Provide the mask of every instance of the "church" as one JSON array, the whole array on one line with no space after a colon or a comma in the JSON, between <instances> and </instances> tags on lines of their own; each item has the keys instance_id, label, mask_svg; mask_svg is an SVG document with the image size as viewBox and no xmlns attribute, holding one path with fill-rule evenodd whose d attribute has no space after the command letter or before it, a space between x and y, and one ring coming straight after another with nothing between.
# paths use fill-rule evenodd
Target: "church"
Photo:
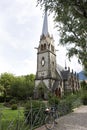
<instances>
[{"instance_id":1,"label":"church","mask_svg":"<svg viewBox=\"0 0 87 130\"><path fill-rule=\"evenodd\" d=\"M46 10L43 23L42 34L41 33L39 44L37 48L37 69L35 81L35 85L34 96L36 99L41 98L46 99L48 98L48 94L51 93L55 94L56 96L61 97L65 94L69 92L73 92L78 91L80 87L79 83L78 74L74 73L73 70L70 73L70 68L65 66L65 68L56 63L56 51L53 36L50 35L48 31L48 25L47 12Z\"/></svg>"}]
</instances>

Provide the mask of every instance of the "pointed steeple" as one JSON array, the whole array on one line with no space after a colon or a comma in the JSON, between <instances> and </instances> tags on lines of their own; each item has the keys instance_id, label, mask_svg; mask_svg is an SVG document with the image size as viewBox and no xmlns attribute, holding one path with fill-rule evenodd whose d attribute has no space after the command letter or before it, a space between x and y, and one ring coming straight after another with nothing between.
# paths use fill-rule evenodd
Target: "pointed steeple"
<instances>
[{"instance_id":1,"label":"pointed steeple","mask_svg":"<svg viewBox=\"0 0 87 130\"><path fill-rule=\"evenodd\" d=\"M45 10L44 22L43 23L42 35L47 36L49 34L48 31L48 21L47 14L47 10Z\"/></svg>"}]
</instances>

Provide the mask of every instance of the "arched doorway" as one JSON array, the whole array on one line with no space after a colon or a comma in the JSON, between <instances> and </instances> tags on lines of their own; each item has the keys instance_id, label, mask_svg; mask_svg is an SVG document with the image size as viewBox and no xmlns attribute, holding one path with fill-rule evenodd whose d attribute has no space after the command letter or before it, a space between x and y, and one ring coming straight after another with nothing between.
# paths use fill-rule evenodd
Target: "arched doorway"
<instances>
[{"instance_id":1,"label":"arched doorway","mask_svg":"<svg viewBox=\"0 0 87 130\"><path fill-rule=\"evenodd\" d=\"M55 94L57 97L61 97L61 89L60 88L56 88L55 93Z\"/></svg>"},{"instance_id":2,"label":"arched doorway","mask_svg":"<svg viewBox=\"0 0 87 130\"><path fill-rule=\"evenodd\" d=\"M43 99L47 98L46 97L47 89L45 84L42 80L38 85L38 89L37 87L38 91L38 98Z\"/></svg>"}]
</instances>

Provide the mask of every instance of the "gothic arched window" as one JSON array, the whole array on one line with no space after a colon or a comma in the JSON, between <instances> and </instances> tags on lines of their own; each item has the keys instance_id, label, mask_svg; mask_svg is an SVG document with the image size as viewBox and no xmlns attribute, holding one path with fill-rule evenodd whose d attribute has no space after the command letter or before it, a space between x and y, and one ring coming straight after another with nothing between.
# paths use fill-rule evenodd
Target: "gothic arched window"
<instances>
[{"instance_id":1,"label":"gothic arched window","mask_svg":"<svg viewBox=\"0 0 87 130\"><path fill-rule=\"evenodd\" d=\"M44 45L44 51L46 48L46 42Z\"/></svg>"},{"instance_id":2,"label":"gothic arched window","mask_svg":"<svg viewBox=\"0 0 87 130\"><path fill-rule=\"evenodd\" d=\"M45 46L41 45L41 50L44 50L44 47Z\"/></svg>"}]
</instances>

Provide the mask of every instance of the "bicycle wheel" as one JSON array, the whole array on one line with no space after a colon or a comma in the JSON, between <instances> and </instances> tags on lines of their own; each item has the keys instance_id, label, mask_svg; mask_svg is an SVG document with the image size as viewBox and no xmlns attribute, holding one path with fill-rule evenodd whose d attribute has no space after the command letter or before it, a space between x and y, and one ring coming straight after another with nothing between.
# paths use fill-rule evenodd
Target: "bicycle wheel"
<instances>
[{"instance_id":1,"label":"bicycle wheel","mask_svg":"<svg viewBox=\"0 0 87 130\"><path fill-rule=\"evenodd\" d=\"M54 119L52 115L47 115L45 119L45 126L48 130L52 130L50 129L54 128Z\"/></svg>"}]
</instances>

